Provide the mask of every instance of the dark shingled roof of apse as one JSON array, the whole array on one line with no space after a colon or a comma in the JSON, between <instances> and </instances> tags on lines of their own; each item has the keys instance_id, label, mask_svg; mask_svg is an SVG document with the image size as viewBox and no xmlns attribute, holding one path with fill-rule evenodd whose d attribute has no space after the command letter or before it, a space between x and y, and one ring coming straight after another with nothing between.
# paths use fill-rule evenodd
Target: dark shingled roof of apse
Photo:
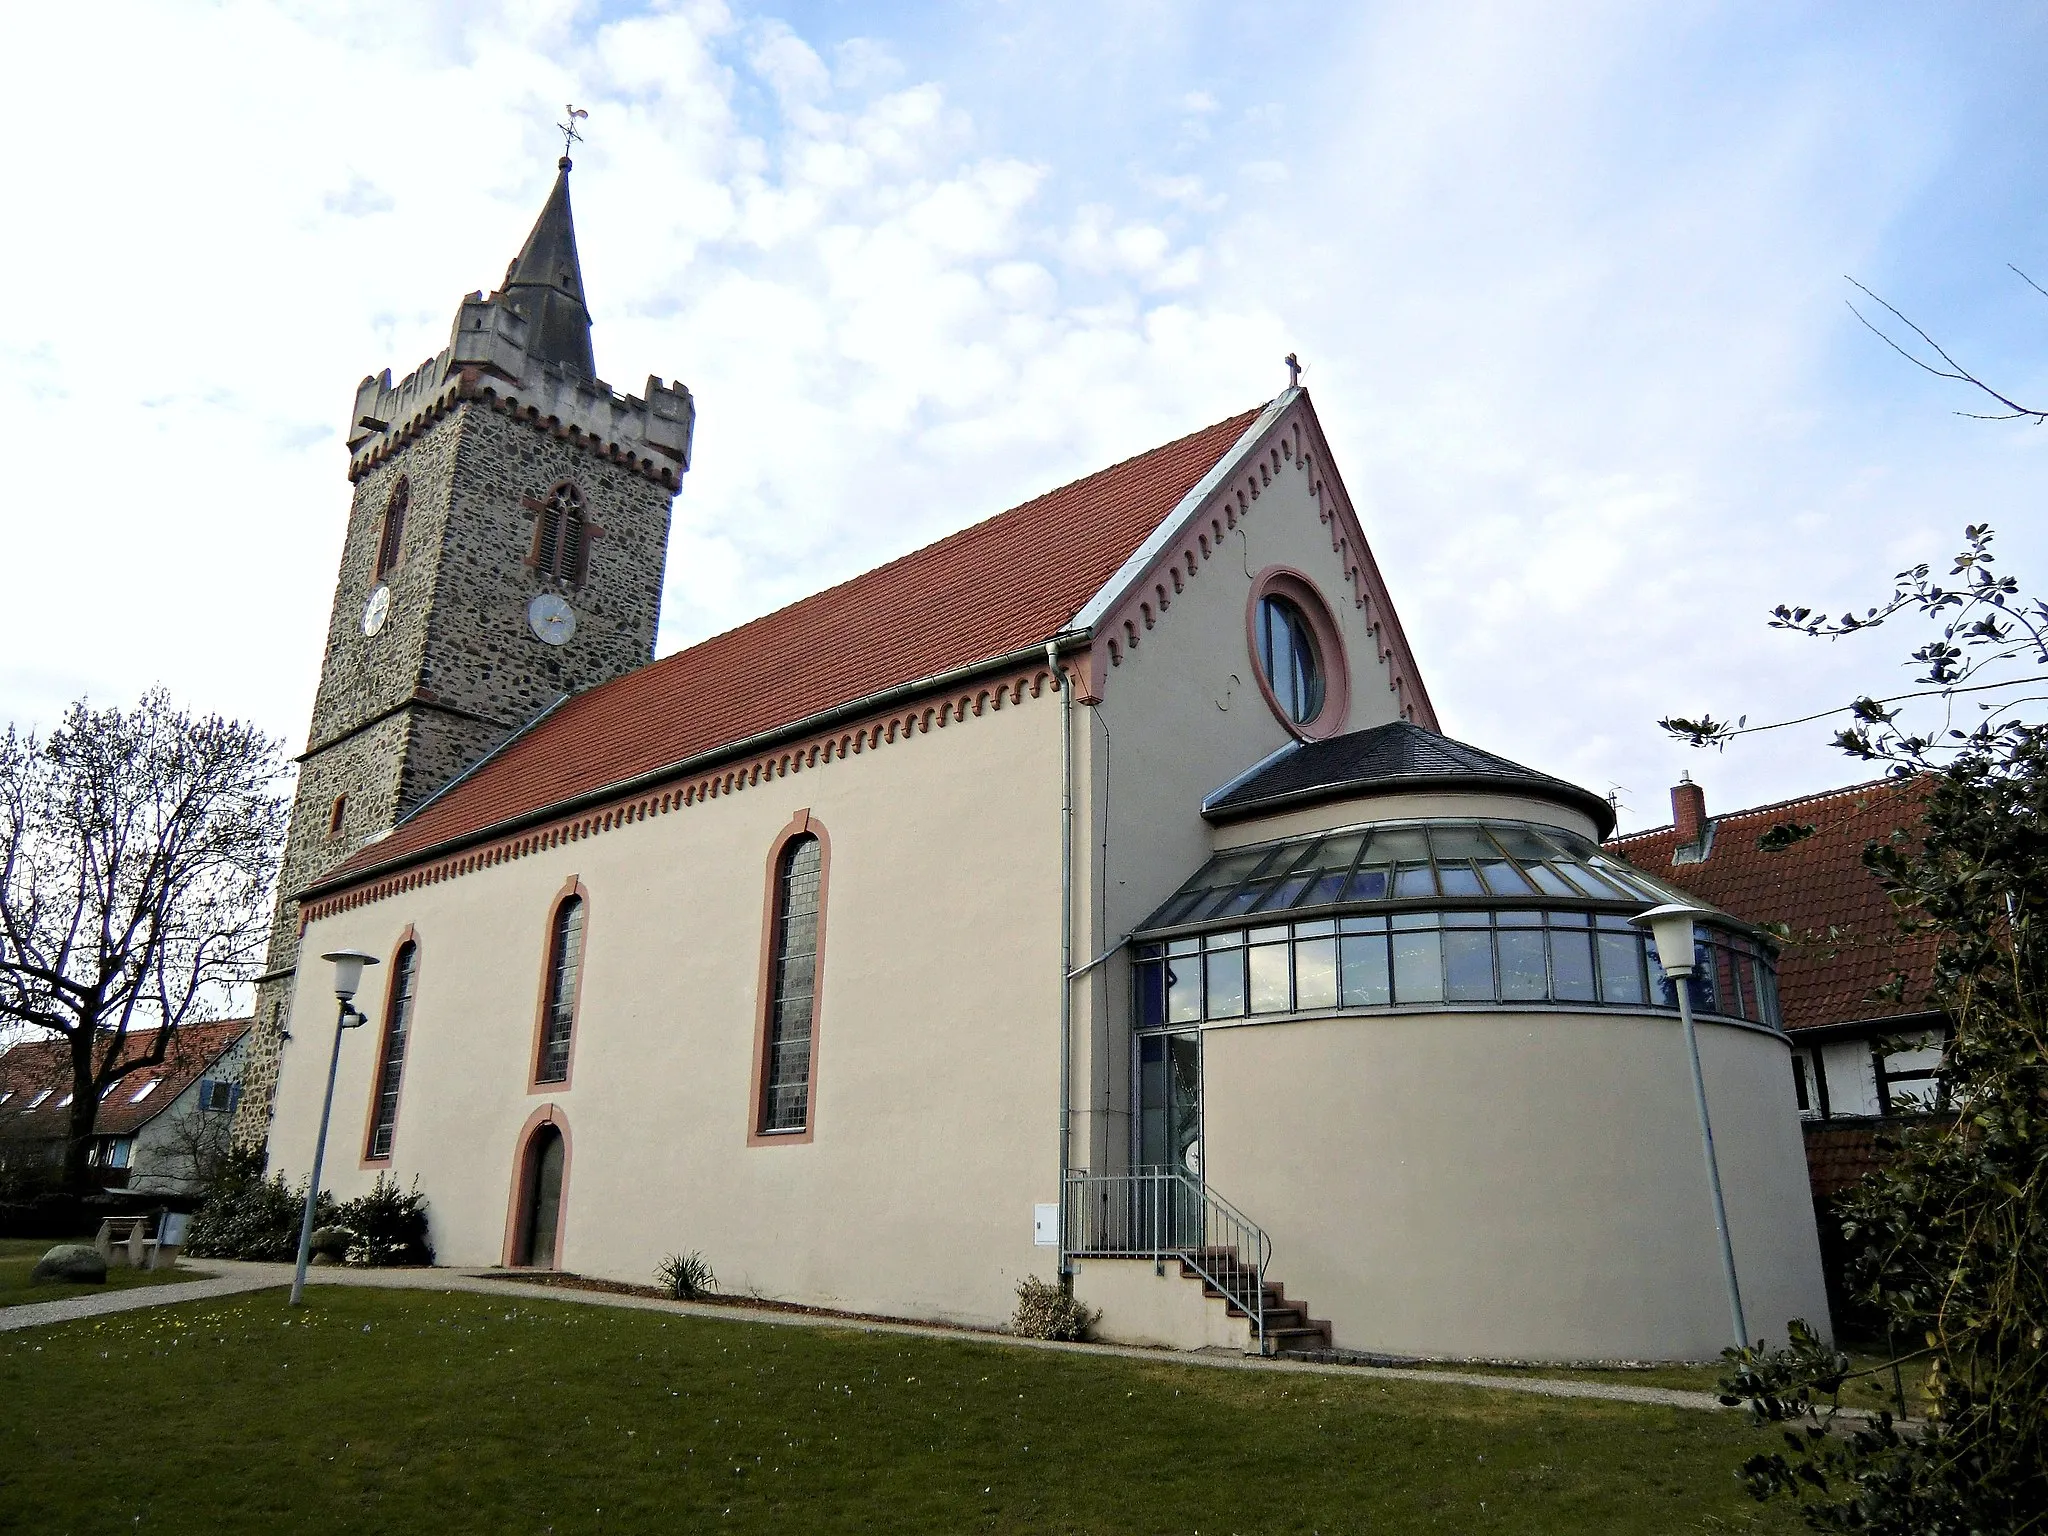
<instances>
[{"instance_id":1,"label":"dark shingled roof of apse","mask_svg":"<svg viewBox=\"0 0 2048 1536\"><path fill-rule=\"evenodd\" d=\"M1564 804L1591 817L1603 839L1614 829L1614 810L1604 799L1590 791L1406 721L1399 721L1303 745L1274 761L1207 803L1204 813L1214 822L1238 820L1304 804L1394 790L1484 789L1526 794Z\"/></svg>"}]
</instances>

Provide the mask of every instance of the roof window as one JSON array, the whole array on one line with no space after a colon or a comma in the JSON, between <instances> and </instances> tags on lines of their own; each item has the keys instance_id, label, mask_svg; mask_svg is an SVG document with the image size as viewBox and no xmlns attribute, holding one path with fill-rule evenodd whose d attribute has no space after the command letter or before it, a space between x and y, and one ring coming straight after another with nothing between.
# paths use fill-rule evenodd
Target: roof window
<instances>
[{"instance_id":1,"label":"roof window","mask_svg":"<svg viewBox=\"0 0 2048 1536\"><path fill-rule=\"evenodd\" d=\"M152 1079L143 1084L134 1092L129 1101L131 1103L139 1103L145 1100L156 1090L160 1083L161 1079Z\"/></svg>"}]
</instances>

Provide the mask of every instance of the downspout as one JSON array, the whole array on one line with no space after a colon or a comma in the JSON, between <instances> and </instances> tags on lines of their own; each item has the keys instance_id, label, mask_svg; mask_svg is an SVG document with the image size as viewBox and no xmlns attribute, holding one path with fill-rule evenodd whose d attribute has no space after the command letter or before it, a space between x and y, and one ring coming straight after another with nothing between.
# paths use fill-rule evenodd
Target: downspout
<instances>
[{"instance_id":1,"label":"downspout","mask_svg":"<svg viewBox=\"0 0 2048 1536\"><path fill-rule=\"evenodd\" d=\"M1059 1143L1057 1220L1059 1240L1059 1272L1063 1285L1072 1283L1068 1252L1068 1163L1070 1151L1070 1091L1072 1008L1073 844L1073 784L1071 699L1069 686L1060 665L1056 640L1046 642L1046 656L1061 703L1062 785L1061 812L1061 904L1059 1041Z\"/></svg>"}]
</instances>

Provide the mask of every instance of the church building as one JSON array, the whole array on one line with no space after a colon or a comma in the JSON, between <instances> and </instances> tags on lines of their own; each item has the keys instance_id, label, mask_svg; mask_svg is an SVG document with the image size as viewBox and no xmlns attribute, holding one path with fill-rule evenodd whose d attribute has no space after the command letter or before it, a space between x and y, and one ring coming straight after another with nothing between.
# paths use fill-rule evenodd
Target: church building
<instances>
[{"instance_id":1,"label":"church building","mask_svg":"<svg viewBox=\"0 0 2048 1536\"><path fill-rule=\"evenodd\" d=\"M1062 1281L1100 1314L1098 1337L1172 1345L1531 1360L1712 1358L1728 1340L1722 1266L1674 999L1632 918L1673 893L1600 849L1613 813L1598 795L1445 736L1307 392L1299 386L726 633L653 658L671 503L690 464L695 407L679 383L622 395L597 378L564 162L541 217L499 289L461 302L447 349L400 381L365 379L348 432L353 504L237 1130L291 1180L313 1164L336 1010L328 951L379 956L357 999L369 1022L343 1034L323 1183L347 1198L386 1173L427 1195L442 1263L541 1267L646 1284L665 1254L700 1251L726 1290L848 1311L1002 1326L1024 1276ZM1741 1287L1755 1334L1827 1316L1768 936L1731 917L1700 927L1699 1037Z\"/></svg>"}]
</instances>

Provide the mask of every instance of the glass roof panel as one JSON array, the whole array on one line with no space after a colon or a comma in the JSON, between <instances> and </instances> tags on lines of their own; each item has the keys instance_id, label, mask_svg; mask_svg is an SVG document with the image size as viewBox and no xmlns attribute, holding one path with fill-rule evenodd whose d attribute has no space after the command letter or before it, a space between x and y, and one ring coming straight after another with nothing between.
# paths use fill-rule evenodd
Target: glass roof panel
<instances>
[{"instance_id":1,"label":"glass roof panel","mask_svg":"<svg viewBox=\"0 0 2048 1536\"><path fill-rule=\"evenodd\" d=\"M1265 920L1293 911L1433 899L1523 902L1543 896L1637 908L1675 899L1659 882L1602 853L1592 841L1562 829L1517 822L1464 820L1404 823L1304 837L1230 850L1215 855L1138 930L1142 932L1236 918L1253 912Z\"/></svg>"},{"instance_id":2,"label":"glass roof panel","mask_svg":"<svg viewBox=\"0 0 2048 1536\"><path fill-rule=\"evenodd\" d=\"M1429 828L1430 841L1436 857L1440 863L1447 860L1488 859L1497 857L1498 851L1479 826L1473 825L1440 825Z\"/></svg>"},{"instance_id":3,"label":"glass roof panel","mask_svg":"<svg viewBox=\"0 0 2048 1536\"><path fill-rule=\"evenodd\" d=\"M1426 835L1421 826L1376 829L1366 857L1373 862L1410 861L1426 860L1429 856Z\"/></svg>"},{"instance_id":4,"label":"glass roof panel","mask_svg":"<svg viewBox=\"0 0 2048 1536\"><path fill-rule=\"evenodd\" d=\"M1513 863L1502 858L1482 864L1481 870L1487 885L1494 895L1530 895L1534 888Z\"/></svg>"}]
</instances>

